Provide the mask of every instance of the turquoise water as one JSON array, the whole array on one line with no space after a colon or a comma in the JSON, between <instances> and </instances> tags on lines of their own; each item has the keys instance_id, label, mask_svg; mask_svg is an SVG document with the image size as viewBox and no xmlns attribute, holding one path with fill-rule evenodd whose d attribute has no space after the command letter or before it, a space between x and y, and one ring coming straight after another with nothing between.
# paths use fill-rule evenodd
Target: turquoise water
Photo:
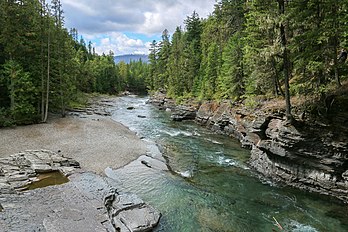
<instances>
[{"instance_id":1,"label":"turquoise water","mask_svg":"<svg viewBox=\"0 0 348 232\"><path fill-rule=\"evenodd\" d=\"M120 122L139 134L144 139L154 141L159 145L171 170L166 172L149 168L144 165L124 168L114 171L127 190L135 193L162 212L161 223L155 231L176 232L193 231L231 231L235 232L248 231L296 231L300 232L329 231L341 232L348 231L348 206L340 203L331 198L305 192L286 187L282 187L264 179L247 166L247 161L250 154L248 150L242 149L237 141L229 137L215 134L191 122L171 122L169 113L161 111L146 103L147 98L123 97L118 102L113 113L113 119ZM130 106L134 106L135 110L126 110Z\"/></svg>"}]
</instances>

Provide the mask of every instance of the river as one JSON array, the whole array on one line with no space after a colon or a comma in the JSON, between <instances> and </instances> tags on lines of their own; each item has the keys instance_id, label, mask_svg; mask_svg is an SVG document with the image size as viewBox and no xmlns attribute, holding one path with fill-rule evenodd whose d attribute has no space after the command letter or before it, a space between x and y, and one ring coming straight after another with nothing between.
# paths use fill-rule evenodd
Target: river
<instances>
[{"instance_id":1,"label":"river","mask_svg":"<svg viewBox=\"0 0 348 232\"><path fill-rule=\"evenodd\" d=\"M170 113L158 110L150 104L146 104L147 99L143 98L128 96L119 99L114 108L112 118L128 127L144 139L156 142L165 156L171 171L164 171L154 170L145 166L134 168L124 168L114 171L126 190L137 194L146 201L161 211L162 217L159 225L155 231L173 232L224 231L238 232L267 231L292 231L300 232L331 231L340 232L348 231L348 206L328 197L301 191L273 183L262 178L248 166L247 162L250 155L249 151L241 148L239 142L229 137L216 134L191 122L173 122L170 118ZM131 110L127 110L128 107L135 107Z\"/></svg>"}]
</instances>

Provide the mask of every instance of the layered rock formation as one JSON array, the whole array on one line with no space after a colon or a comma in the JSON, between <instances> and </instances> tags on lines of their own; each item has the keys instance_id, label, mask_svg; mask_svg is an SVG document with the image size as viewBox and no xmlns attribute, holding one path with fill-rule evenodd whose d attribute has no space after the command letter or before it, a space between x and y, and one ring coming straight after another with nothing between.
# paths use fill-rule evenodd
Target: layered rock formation
<instances>
[{"instance_id":1,"label":"layered rock formation","mask_svg":"<svg viewBox=\"0 0 348 232\"><path fill-rule=\"evenodd\" d=\"M25 190L29 185L41 180L40 179L39 175L43 173L47 173L60 172L62 175L67 176L75 172L75 169L80 167L79 163L74 160L60 155L54 152L46 150L31 150L12 155L8 157L0 159L0 194L14 193L19 190Z\"/></svg>"},{"instance_id":2,"label":"layered rock formation","mask_svg":"<svg viewBox=\"0 0 348 232\"><path fill-rule=\"evenodd\" d=\"M205 125L218 132L221 132L239 139L244 147L251 149L251 155L249 163L252 167L265 176L274 180L279 181L298 188L320 193L334 196L348 203L348 180L347 176L348 172L348 136L340 131L335 131L328 127L317 125L310 125L304 122L298 122L293 125L287 123L282 114L267 114L260 111L250 112L240 109L231 107L229 103L223 103L218 105L214 103L206 103L202 105L197 113L196 121L200 124Z\"/></svg>"},{"instance_id":3,"label":"layered rock formation","mask_svg":"<svg viewBox=\"0 0 348 232\"><path fill-rule=\"evenodd\" d=\"M196 122L213 130L236 138L241 142L242 146L251 150L251 154L249 162L250 166L268 178L281 182L294 187L336 197L348 203L348 129L346 125L346 117L340 117L343 121L337 122L338 118L335 118L335 126L318 122L314 122L304 121L299 118L293 125L287 123L282 111L275 110L267 112L260 110L248 110L244 107L233 105L229 102L218 103L212 102L205 102L198 107L195 119ZM161 103L159 108L166 108L165 103L171 100L160 101L157 95L156 102ZM183 111L185 107L179 106L180 115L185 115ZM172 117L177 118L175 107L171 107L174 113ZM185 106L191 110L194 106ZM190 119L192 118L180 118L180 120Z\"/></svg>"},{"instance_id":4,"label":"layered rock formation","mask_svg":"<svg viewBox=\"0 0 348 232\"><path fill-rule=\"evenodd\" d=\"M106 208L108 212L109 217L113 226L117 231L132 232L137 232L148 231L155 227L158 223L161 215L156 209L147 204L134 194L120 194L116 191L107 195L104 199L104 203Z\"/></svg>"},{"instance_id":5,"label":"layered rock formation","mask_svg":"<svg viewBox=\"0 0 348 232\"><path fill-rule=\"evenodd\" d=\"M161 215L156 209L142 201L139 197L131 193L122 192L122 184L113 179L88 172L74 170L80 166L76 161L62 156L54 152L45 150L23 152L0 159L0 230L5 232L16 231L102 231L119 232L139 231L151 231L158 223ZM51 173L58 172L69 176L70 182L60 185L54 181L54 185L23 192L29 186L39 180L42 173Z\"/></svg>"}]
</instances>

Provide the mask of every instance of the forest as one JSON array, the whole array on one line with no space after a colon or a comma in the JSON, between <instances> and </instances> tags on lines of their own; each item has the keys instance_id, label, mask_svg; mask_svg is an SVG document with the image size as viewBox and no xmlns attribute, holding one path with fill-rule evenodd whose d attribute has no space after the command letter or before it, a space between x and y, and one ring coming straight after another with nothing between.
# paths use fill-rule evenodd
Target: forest
<instances>
[{"instance_id":1,"label":"forest","mask_svg":"<svg viewBox=\"0 0 348 232\"><path fill-rule=\"evenodd\" d=\"M64 27L63 7L60 0L52 0L50 5L44 0L0 0L0 127L41 122L46 122L50 112L58 113L65 117L66 110L79 103L86 93L116 94L125 90L136 92L145 92L145 76L147 72L148 65L140 61L128 64L121 62L116 65L114 61L114 55L111 51L107 54L96 54L91 42L86 43L75 28L69 30Z\"/></svg>"},{"instance_id":2,"label":"forest","mask_svg":"<svg viewBox=\"0 0 348 232\"><path fill-rule=\"evenodd\" d=\"M200 19L199 15L195 12L184 21L185 29L177 27L170 40L167 29L163 31L162 40L158 42L154 41L151 46L149 77L148 83L151 90L161 90L166 91L168 95L177 99L196 98L206 100L218 100L229 99L233 101L245 101L252 105L255 97L262 96L267 99L278 98L284 98L286 103L286 115L288 119L292 120L290 96L325 96L329 92L341 88L342 83L347 79L347 66L345 62L347 58L348 14L348 1L323 0L221 0L215 5L215 9L207 19Z\"/></svg>"},{"instance_id":3,"label":"forest","mask_svg":"<svg viewBox=\"0 0 348 232\"><path fill-rule=\"evenodd\" d=\"M346 61L348 41L348 1L324 0L221 0L216 3L214 11L204 20L194 11L184 22L184 28L178 27L172 35L165 28L161 41L152 41L149 57L149 63L137 62L115 64L113 53L99 55L94 52L91 42L87 43L78 34L76 29L65 29L63 11L60 0L52 0L49 6L45 0L0 0L0 126L5 126L47 121L48 112L60 113L64 116L67 109L77 102L82 93L99 93L116 94L126 90L134 92L148 92L164 91L169 96L179 100L184 99L248 101L251 105L255 97L262 96L268 99L283 98L286 104L286 117L291 120L291 96L324 96L329 92L340 88L348 78Z\"/></svg>"}]
</instances>

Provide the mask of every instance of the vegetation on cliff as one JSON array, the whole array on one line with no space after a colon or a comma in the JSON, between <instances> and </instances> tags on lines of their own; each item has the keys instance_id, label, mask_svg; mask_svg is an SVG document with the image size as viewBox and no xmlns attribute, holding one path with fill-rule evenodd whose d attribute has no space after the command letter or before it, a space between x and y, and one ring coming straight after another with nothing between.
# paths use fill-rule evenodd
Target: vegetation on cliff
<instances>
[{"instance_id":1,"label":"vegetation on cliff","mask_svg":"<svg viewBox=\"0 0 348 232\"><path fill-rule=\"evenodd\" d=\"M185 20L185 28L177 28L170 43L167 30L163 31L162 41L152 43L150 58L150 75L148 79L148 85L152 91L164 90L172 97L179 99L192 97L209 100L217 100L230 99L234 101L243 100L250 105L256 105L255 96L261 96L267 99L282 97L285 99L285 112L288 119L292 118L291 96L300 96L304 98L315 96L322 104L326 108L333 103L331 98L334 91L341 88L342 82L347 79L346 50L348 43L347 39L348 33L347 17L348 1L333 1L301 0L291 1L285 0L271 1L221 0L215 6L214 12L206 19L202 20L195 12Z\"/></svg>"}]
</instances>

